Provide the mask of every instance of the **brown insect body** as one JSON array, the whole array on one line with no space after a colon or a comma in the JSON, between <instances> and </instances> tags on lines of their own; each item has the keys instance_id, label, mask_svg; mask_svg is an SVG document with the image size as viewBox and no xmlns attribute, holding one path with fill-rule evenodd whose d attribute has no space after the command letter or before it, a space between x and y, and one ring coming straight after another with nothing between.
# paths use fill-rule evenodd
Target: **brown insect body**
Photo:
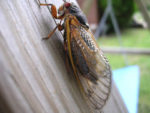
<instances>
[{"instance_id":1,"label":"brown insect body","mask_svg":"<svg viewBox=\"0 0 150 113\"><path fill-rule=\"evenodd\" d=\"M75 74L77 80L79 84L80 88L84 94L86 100L88 104L94 113L98 113L101 111L99 111L105 104L108 99L110 93L111 85L111 70L109 64L107 60L104 56L102 51L101 51L97 45L95 40L94 37L89 29L86 18L82 12L77 6L72 3L65 2L59 9L58 12L60 15L59 17L57 16L56 11L54 7L54 5L53 4L51 8L52 10L52 16L57 19L64 19L64 21L63 25L57 25L58 29L60 30L64 29L64 45L66 49L66 54L68 54L71 64ZM54 31L49 35L50 38Z\"/></svg>"}]
</instances>

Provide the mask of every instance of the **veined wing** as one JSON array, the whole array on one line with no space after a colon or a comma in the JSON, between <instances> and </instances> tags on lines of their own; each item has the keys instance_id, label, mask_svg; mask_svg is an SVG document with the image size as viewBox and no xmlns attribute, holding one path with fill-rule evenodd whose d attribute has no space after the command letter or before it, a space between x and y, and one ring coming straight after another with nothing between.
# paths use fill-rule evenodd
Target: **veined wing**
<instances>
[{"instance_id":1,"label":"veined wing","mask_svg":"<svg viewBox=\"0 0 150 113\"><path fill-rule=\"evenodd\" d=\"M91 33L82 27L78 27L80 28L72 28L71 35L71 43L72 55L75 64L78 69L78 72L83 76L79 76L80 79L86 93L88 100L87 98L88 103L91 107L92 105L92 109L97 110L101 109L105 104L108 97L110 93L111 85L111 70L109 64L107 60L104 56L102 51L100 50L96 44L95 40Z\"/></svg>"}]
</instances>

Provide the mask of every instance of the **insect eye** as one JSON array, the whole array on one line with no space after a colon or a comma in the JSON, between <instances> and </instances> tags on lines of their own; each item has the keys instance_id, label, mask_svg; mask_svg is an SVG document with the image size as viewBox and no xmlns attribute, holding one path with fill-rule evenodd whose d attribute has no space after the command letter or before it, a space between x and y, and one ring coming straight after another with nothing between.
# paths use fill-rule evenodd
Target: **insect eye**
<instances>
[{"instance_id":1,"label":"insect eye","mask_svg":"<svg viewBox=\"0 0 150 113\"><path fill-rule=\"evenodd\" d=\"M64 6L67 8L69 8L71 4L67 2L66 2Z\"/></svg>"}]
</instances>

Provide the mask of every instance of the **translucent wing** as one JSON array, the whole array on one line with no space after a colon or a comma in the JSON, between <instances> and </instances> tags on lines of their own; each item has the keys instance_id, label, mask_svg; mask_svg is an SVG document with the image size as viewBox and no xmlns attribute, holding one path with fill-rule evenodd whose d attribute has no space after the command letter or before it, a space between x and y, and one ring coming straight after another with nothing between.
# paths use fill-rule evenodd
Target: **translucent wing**
<instances>
[{"instance_id":1,"label":"translucent wing","mask_svg":"<svg viewBox=\"0 0 150 113\"><path fill-rule=\"evenodd\" d=\"M76 68L77 66L78 73L82 76L79 76L87 97L88 98L87 101L89 105L90 103L91 109L95 110L95 112L93 113L99 112L99 111L105 104L107 100L110 93L111 85L111 70L109 64L107 60L104 56L102 51L100 50L96 44L95 40L91 32L85 29L85 28L81 26L76 28L71 28L71 45L72 55Z\"/></svg>"}]
</instances>

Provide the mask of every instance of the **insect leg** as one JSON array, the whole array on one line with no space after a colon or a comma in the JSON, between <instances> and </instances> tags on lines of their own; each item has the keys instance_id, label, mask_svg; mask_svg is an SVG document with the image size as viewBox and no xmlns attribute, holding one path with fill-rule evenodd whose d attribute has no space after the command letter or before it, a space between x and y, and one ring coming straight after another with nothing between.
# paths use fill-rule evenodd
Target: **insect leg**
<instances>
[{"instance_id":1,"label":"insect leg","mask_svg":"<svg viewBox=\"0 0 150 113\"><path fill-rule=\"evenodd\" d=\"M47 4L41 3L39 1L39 5L42 6L51 6L51 12L52 16L56 19L62 19L64 16L63 15L57 16L57 10L55 5L51 4Z\"/></svg>"},{"instance_id":2,"label":"insect leg","mask_svg":"<svg viewBox=\"0 0 150 113\"><path fill-rule=\"evenodd\" d=\"M48 39L53 35L57 28L58 28L59 31L62 31L63 30L63 26L59 24L53 29L54 30L47 35L49 36L42 38L45 39L43 40Z\"/></svg>"}]
</instances>

